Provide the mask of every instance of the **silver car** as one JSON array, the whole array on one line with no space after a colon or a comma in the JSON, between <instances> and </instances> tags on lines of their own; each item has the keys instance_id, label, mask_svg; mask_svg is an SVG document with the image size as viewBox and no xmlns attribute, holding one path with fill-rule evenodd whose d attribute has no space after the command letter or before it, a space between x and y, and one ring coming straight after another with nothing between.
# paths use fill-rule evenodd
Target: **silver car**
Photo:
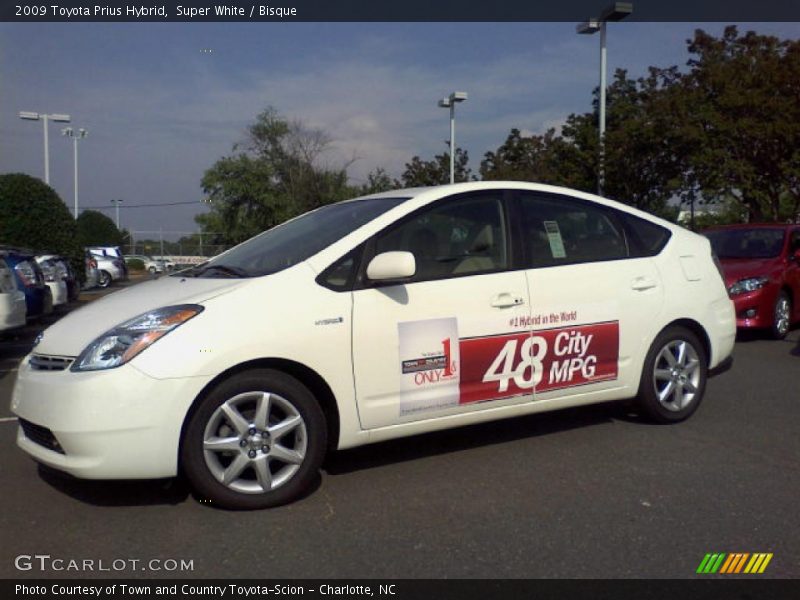
<instances>
[{"instance_id":1,"label":"silver car","mask_svg":"<svg viewBox=\"0 0 800 600\"><path fill-rule=\"evenodd\" d=\"M114 281L127 280L128 276L128 271L123 259L118 257L108 256L103 255L92 252L92 258L97 262L98 276L97 285L101 288L106 288Z\"/></svg>"}]
</instances>

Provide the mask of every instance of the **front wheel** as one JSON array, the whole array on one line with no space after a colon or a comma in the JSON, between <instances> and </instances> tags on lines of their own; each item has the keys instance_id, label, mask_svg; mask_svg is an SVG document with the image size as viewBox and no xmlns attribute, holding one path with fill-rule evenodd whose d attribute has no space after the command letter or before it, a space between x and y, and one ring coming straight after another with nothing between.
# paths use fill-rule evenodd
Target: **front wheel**
<instances>
[{"instance_id":1,"label":"front wheel","mask_svg":"<svg viewBox=\"0 0 800 600\"><path fill-rule=\"evenodd\" d=\"M781 290L777 297L773 315L773 324L771 330L772 337L777 340L781 340L785 338L789 331L791 322L792 307L790 298L786 291Z\"/></svg>"},{"instance_id":2,"label":"front wheel","mask_svg":"<svg viewBox=\"0 0 800 600\"><path fill-rule=\"evenodd\" d=\"M666 329L660 333L651 346L645 361L637 399L638 406L644 414L652 420L659 423L672 423L682 421L692 415L702 401L706 384L708 368L708 361L705 349L695 334L683 327L675 326Z\"/></svg>"},{"instance_id":3,"label":"front wheel","mask_svg":"<svg viewBox=\"0 0 800 600\"><path fill-rule=\"evenodd\" d=\"M188 422L182 443L181 462L184 472L201 500L229 509L254 509L271 507L290 502L308 491L318 474L325 452L327 441L326 421L319 405L311 393L301 382L281 372L270 369L259 369L238 374L214 388L202 401Z\"/></svg>"}]
</instances>

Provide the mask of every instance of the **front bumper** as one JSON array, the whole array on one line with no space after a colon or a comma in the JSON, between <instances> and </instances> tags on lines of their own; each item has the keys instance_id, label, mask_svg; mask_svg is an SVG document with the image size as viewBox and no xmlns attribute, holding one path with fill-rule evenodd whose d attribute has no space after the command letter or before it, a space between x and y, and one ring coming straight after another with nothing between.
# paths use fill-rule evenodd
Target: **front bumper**
<instances>
[{"instance_id":1,"label":"front bumper","mask_svg":"<svg viewBox=\"0 0 800 600\"><path fill-rule=\"evenodd\" d=\"M738 295L733 297L733 300L736 312L736 320L737 328L744 329L759 329L772 327L774 320L774 311L777 294L774 290L765 287L754 291Z\"/></svg>"},{"instance_id":2,"label":"front bumper","mask_svg":"<svg viewBox=\"0 0 800 600\"><path fill-rule=\"evenodd\" d=\"M17 436L18 446L37 461L80 478L98 479L159 478L177 475L180 433L186 415L193 401L208 381L204 378L153 379L129 364L105 371L76 373L66 369L62 371L42 371L30 367L30 355L21 363L12 397L12 412L29 423L50 430L63 453L26 436L21 426Z\"/></svg>"}]
</instances>

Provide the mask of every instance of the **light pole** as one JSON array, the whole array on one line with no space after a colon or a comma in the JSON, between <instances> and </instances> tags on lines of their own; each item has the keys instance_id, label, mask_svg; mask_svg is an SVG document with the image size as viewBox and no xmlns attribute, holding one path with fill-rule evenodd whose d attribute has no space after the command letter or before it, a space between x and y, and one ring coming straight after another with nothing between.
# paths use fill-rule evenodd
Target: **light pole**
<instances>
[{"instance_id":1,"label":"light pole","mask_svg":"<svg viewBox=\"0 0 800 600\"><path fill-rule=\"evenodd\" d=\"M599 155L598 178L598 195L602 196L605 182L605 142L604 138L606 126L606 66L607 60L606 37L606 22L611 21L620 21L632 13L633 9L632 3L622 2L617 2L604 9L599 18L593 18L577 26L576 31L580 34L593 34L600 30L600 87L599 110Z\"/></svg>"},{"instance_id":2,"label":"light pole","mask_svg":"<svg viewBox=\"0 0 800 600\"><path fill-rule=\"evenodd\" d=\"M455 171L455 120L455 104L467 100L468 96L466 92L456 92L451 93L448 97L444 98L437 103L439 107L450 109L450 184L454 183Z\"/></svg>"},{"instance_id":3,"label":"light pole","mask_svg":"<svg viewBox=\"0 0 800 600\"><path fill-rule=\"evenodd\" d=\"M49 185L49 151L48 128L48 123L50 120L60 122L71 122L71 116L63 114L47 114L25 111L18 112L20 119L29 120L42 120L44 132L44 161L45 183Z\"/></svg>"},{"instance_id":4,"label":"light pole","mask_svg":"<svg viewBox=\"0 0 800 600\"><path fill-rule=\"evenodd\" d=\"M120 229L119 210L119 204L124 201L121 199L112 199L111 201L114 205L115 203L116 211L116 226L118 230Z\"/></svg>"},{"instance_id":5,"label":"light pole","mask_svg":"<svg viewBox=\"0 0 800 600\"><path fill-rule=\"evenodd\" d=\"M74 156L74 217L77 221L78 215L78 141L87 137L89 132L85 129L81 128L76 131L71 127L62 129L62 135L68 137L72 138L73 142Z\"/></svg>"}]
</instances>

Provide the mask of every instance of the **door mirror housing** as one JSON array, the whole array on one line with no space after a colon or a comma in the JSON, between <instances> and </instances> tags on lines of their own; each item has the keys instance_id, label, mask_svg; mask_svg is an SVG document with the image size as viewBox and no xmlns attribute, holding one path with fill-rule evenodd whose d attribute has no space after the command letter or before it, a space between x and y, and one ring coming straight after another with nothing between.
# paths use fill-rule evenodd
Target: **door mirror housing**
<instances>
[{"instance_id":1,"label":"door mirror housing","mask_svg":"<svg viewBox=\"0 0 800 600\"><path fill-rule=\"evenodd\" d=\"M416 264L415 259L412 253L404 251L389 251L377 255L370 262L367 268L366 274L368 279L374 281L389 281L407 279L413 276L416 272Z\"/></svg>"}]
</instances>

